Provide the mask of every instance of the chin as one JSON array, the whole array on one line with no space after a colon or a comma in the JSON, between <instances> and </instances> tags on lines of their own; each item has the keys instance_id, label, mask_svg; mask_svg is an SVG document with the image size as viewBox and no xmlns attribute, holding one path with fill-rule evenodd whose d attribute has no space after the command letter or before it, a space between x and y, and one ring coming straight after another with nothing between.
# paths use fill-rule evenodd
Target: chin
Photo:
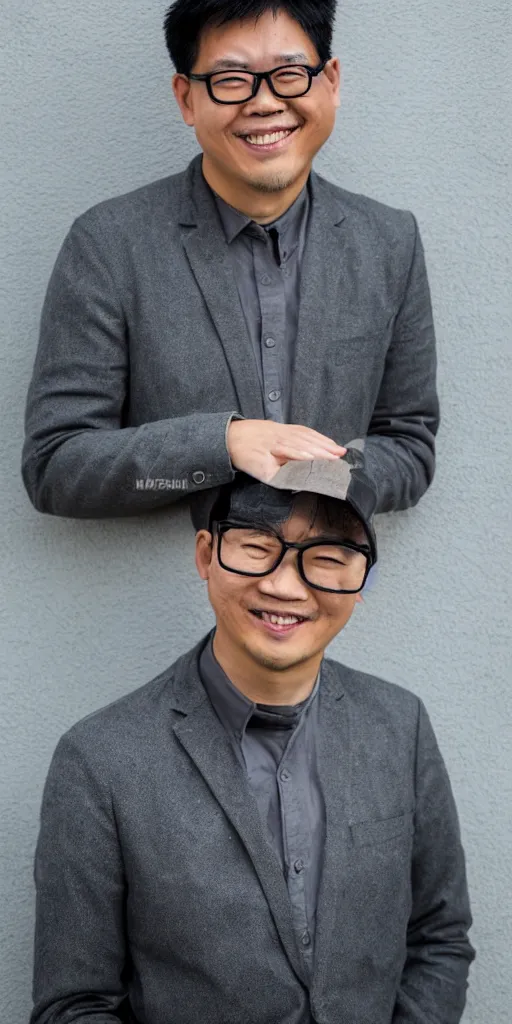
<instances>
[{"instance_id":1,"label":"chin","mask_svg":"<svg viewBox=\"0 0 512 1024\"><path fill-rule=\"evenodd\" d=\"M251 187L256 191L268 194L284 191L292 186L294 182L294 178L292 178L288 175L278 174L274 172L266 176L266 178L254 178L250 179Z\"/></svg>"},{"instance_id":2,"label":"chin","mask_svg":"<svg viewBox=\"0 0 512 1024\"><path fill-rule=\"evenodd\" d=\"M272 649L270 645L264 647L257 645L245 644L246 650L249 655L260 667L278 672L287 670L303 663L315 655L316 651L314 652L301 650L300 648L292 649L291 648L279 650Z\"/></svg>"}]
</instances>

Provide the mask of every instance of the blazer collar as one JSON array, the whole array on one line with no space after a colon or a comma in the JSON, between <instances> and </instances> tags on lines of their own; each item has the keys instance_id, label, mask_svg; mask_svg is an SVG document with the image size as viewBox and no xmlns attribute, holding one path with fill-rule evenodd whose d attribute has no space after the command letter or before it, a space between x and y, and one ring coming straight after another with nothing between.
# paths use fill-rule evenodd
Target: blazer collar
<instances>
[{"instance_id":1,"label":"blazer collar","mask_svg":"<svg viewBox=\"0 0 512 1024\"><path fill-rule=\"evenodd\" d=\"M182 178L181 196L178 220L182 226L213 225L218 224L218 216L212 194L202 174L202 152L194 157L184 172ZM311 201L315 217L319 217L323 225L336 225L341 223L347 214L348 208L337 187L312 170L309 181Z\"/></svg>"},{"instance_id":2,"label":"blazer collar","mask_svg":"<svg viewBox=\"0 0 512 1024\"><path fill-rule=\"evenodd\" d=\"M215 627L199 641L194 647L179 658L168 671L169 700L172 708L184 715L188 715L205 703L210 703L209 699L202 683L199 670L199 663L202 652L213 639ZM343 675L346 670L341 664L333 662L329 659L324 658L320 672L320 685L323 701L330 705L333 701L338 701L344 694Z\"/></svg>"},{"instance_id":3,"label":"blazer collar","mask_svg":"<svg viewBox=\"0 0 512 1024\"><path fill-rule=\"evenodd\" d=\"M290 900L284 877L267 837L254 796L250 788L244 768L202 685L199 673L199 659L212 634L208 634L172 667L169 677L169 694L171 706L184 716L172 726L176 738L186 751L236 831L248 854L258 877L283 946L294 971L303 984L308 984L303 962L296 943ZM315 952L315 972L322 974L321 964L330 947L334 909L334 892L339 882L340 844L346 817L345 805L348 771L348 741L344 733L342 672L337 671L333 664L324 659L321 670L319 695L320 707L319 770L327 813L327 834L317 916L317 934Z\"/></svg>"},{"instance_id":4,"label":"blazer collar","mask_svg":"<svg viewBox=\"0 0 512 1024\"><path fill-rule=\"evenodd\" d=\"M312 378L312 350L317 366L329 362L334 337L339 329L340 312L352 297L351 283L350 234L344 228L349 208L338 188L312 171L310 178L311 207L301 270L302 282L289 419L291 423L305 423L316 429L321 429L319 413L326 401L321 373ZM180 220L183 246L193 274L216 328L237 395L239 412L246 418L265 419L265 414L257 364L252 351L228 250L228 245L213 195L202 175L202 154L190 163L181 180ZM322 302L322 317L318 316L320 297L326 297Z\"/></svg>"},{"instance_id":5,"label":"blazer collar","mask_svg":"<svg viewBox=\"0 0 512 1024\"><path fill-rule=\"evenodd\" d=\"M216 329L236 393L238 404L237 411L247 418L264 419L264 409L257 364L253 353L229 255L227 242L213 195L203 177L201 169L201 158L196 156L182 178L182 200L180 206L181 239L190 268ZM203 314L198 302L198 316Z\"/></svg>"},{"instance_id":6,"label":"blazer collar","mask_svg":"<svg viewBox=\"0 0 512 1024\"><path fill-rule=\"evenodd\" d=\"M244 767L227 733L216 714L200 681L198 659L207 641L208 636L175 666L171 692L171 703L184 717L173 725L174 734L193 762L239 837L251 861L265 896L283 947L298 978L306 985L305 972L295 939L291 907L285 880L274 852L267 838L256 801L251 790Z\"/></svg>"}]
</instances>

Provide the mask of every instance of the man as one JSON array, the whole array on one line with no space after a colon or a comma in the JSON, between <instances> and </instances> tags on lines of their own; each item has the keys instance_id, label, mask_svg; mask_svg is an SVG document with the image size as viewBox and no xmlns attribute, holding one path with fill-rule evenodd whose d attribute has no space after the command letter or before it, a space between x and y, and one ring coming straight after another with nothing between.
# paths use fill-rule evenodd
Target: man
<instances>
[{"instance_id":1,"label":"man","mask_svg":"<svg viewBox=\"0 0 512 1024\"><path fill-rule=\"evenodd\" d=\"M409 507L417 502L432 480L438 415L434 330L422 244L414 216L334 186L311 170L314 157L332 133L340 100L340 62L331 52L335 1L176 0L166 18L166 40L176 68L173 90L185 123L194 129L202 151L186 170L89 210L74 223L58 258L45 300L39 346L27 406L23 477L32 502L43 512L80 518L138 514L231 481L237 469L267 483L287 460L338 459L350 437L368 435L367 461L378 495L378 512Z\"/></svg>"},{"instance_id":2,"label":"man","mask_svg":"<svg viewBox=\"0 0 512 1024\"><path fill-rule=\"evenodd\" d=\"M197 516L196 563L216 616L216 630L152 682L75 725L58 744L45 789L35 875L38 889L33 1024L134 1024L409 1024L458 1024L464 1008L468 966L474 955L466 934L471 922L457 816L447 775L425 708L414 694L323 657L325 648L350 618L377 553L371 518L376 499L359 454L351 449L342 461L288 462L269 487L244 476L212 494Z\"/></svg>"}]
</instances>

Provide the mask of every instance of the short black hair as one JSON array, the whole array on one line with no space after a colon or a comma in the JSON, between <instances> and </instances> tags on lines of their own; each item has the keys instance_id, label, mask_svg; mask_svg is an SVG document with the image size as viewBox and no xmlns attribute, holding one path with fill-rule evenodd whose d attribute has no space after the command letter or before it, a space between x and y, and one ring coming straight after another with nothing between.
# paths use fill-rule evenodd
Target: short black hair
<instances>
[{"instance_id":1,"label":"short black hair","mask_svg":"<svg viewBox=\"0 0 512 1024\"><path fill-rule=\"evenodd\" d=\"M283 491L262 483L243 473L238 473L233 483L222 488L211 510L210 517L210 526L214 521L221 522L228 520L236 525L268 532L278 532L278 528L290 518L294 511L297 503L307 496L311 501L309 525L312 529L318 519L331 531L345 534L347 539L349 534L362 531L366 541L367 535L364 525L349 503L333 497L309 492L298 492Z\"/></svg>"},{"instance_id":2,"label":"short black hair","mask_svg":"<svg viewBox=\"0 0 512 1024\"><path fill-rule=\"evenodd\" d=\"M191 73L199 52L201 34L206 27L223 25L229 22L260 18L266 11L272 11L275 16L281 9L298 23L314 44L321 62L329 60L332 55L332 39L337 0L268 0L176 0L167 11L164 23L164 28L167 48L177 72L186 75Z\"/></svg>"}]
</instances>

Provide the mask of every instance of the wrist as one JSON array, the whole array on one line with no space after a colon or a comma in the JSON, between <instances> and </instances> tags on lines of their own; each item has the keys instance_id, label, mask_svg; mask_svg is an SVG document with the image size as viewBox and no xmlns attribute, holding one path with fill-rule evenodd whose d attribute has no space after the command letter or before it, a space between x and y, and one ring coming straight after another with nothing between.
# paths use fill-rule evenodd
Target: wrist
<instances>
[{"instance_id":1,"label":"wrist","mask_svg":"<svg viewBox=\"0 0 512 1024\"><path fill-rule=\"evenodd\" d=\"M231 414L228 420L226 425L225 436L225 444L228 455L230 459L231 465L231 469L234 474L235 468L232 464L231 457L232 459L230 448L230 433L232 438L233 431L231 430L232 424L238 421L243 421L245 418L240 414L235 412Z\"/></svg>"}]
</instances>

